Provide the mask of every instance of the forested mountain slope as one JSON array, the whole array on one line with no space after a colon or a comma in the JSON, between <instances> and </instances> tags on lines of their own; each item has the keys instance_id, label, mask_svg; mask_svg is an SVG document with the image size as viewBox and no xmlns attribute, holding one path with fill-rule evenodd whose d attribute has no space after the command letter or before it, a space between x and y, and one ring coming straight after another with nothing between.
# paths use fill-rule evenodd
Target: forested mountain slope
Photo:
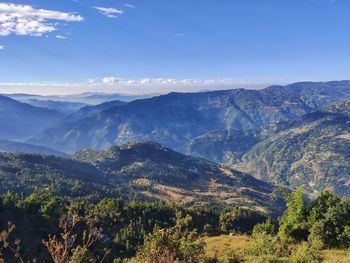
<instances>
[{"instance_id":1,"label":"forested mountain slope","mask_svg":"<svg viewBox=\"0 0 350 263\"><path fill-rule=\"evenodd\" d=\"M185 153L191 155L201 157L219 163L230 165L240 162L242 156L254 145L263 139L264 137L259 130L249 130L245 131L233 130L222 130L210 132L192 139L186 144Z\"/></svg>"},{"instance_id":2,"label":"forested mountain slope","mask_svg":"<svg viewBox=\"0 0 350 263\"><path fill-rule=\"evenodd\" d=\"M309 192L326 190L327 189L334 190L337 194L350 196L350 101L348 100L329 106L319 111L308 114L293 122L285 123L281 131L256 145L243 157L244 162L240 169L250 173L261 179L276 183L294 187L302 184Z\"/></svg>"}]
</instances>

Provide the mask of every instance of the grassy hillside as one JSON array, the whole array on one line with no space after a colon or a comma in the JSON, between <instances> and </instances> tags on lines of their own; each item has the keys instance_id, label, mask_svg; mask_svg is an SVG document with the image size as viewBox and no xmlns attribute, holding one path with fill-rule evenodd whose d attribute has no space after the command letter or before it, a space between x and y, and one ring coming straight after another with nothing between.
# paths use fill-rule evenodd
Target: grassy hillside
<instances>
[{"instance_id":1,"label":"grassy hillside","mask_svg":"<svg viewBox=\"0 0 350 263\"><path fill-rule=\"evenodd\" d=\"M244 254L244 250L245 250L251 246L252 241L250 237L245 235L235 235L231 236L225 235L208 237L204 238L204 240L206 247L205 249L207 254L210 258L217 257L218 259L218 263L227 263L227 254L232 251L238 255ZM349 262L350 254L350 250L340 250L334 249L330 250L328 249L322 251L321 258L321 262L326 263L345 263ZM277 260L272 258L268 256L241 256L245 262L260 263L266 263L273 262L284 262L286 263L291 262L288 258L284 257L278 258Z\"/></svg>"},{"instance_id":2,"label":"grassy hillside","mask_svg":"<svg viewBox=\"0 0 350 263\"><path fill-rule=\"evenodd\" d=\"M189 206L199 206L220 208L238 205L244 207L249 207L260 211L267 212L271 209L274 213L278 212L279 206L271 206L273 186L267 183L260 181L249 175L200 159L186 156L163 147L159 144L149 142L131 143L118 147L113 147L106 151L83 150L77 153L70 159L41 155L0 153L0 194L9 191L30 193L39 188L46 188L57 195L72 198L83 198L91 200L96 200L106 196L118 196L129 199L134 197L145 200L157 200L181 202Z\"/></svg>"},{"instance_id":3,"label":"grassy hillside","mask_svg":"<svg viewBox=\"0 0 350 263\"><path fill-rule=\"evenodd\" d=\"M83 150L73 155L73 159L90 163L96 167L105 174L106 180L116 185L121 185L152 199L158 199L172 201L180 201L189 205L205 205L218 206L237 205L251 207L258 209L263 209L270 206L272 186L256 179L246 174L241 173L227 167L208 162L203 159L194 158L175 152L156 143L148 142L132 142L119 147L115 146L106 151Z\"/></svg>"}]
</instances>

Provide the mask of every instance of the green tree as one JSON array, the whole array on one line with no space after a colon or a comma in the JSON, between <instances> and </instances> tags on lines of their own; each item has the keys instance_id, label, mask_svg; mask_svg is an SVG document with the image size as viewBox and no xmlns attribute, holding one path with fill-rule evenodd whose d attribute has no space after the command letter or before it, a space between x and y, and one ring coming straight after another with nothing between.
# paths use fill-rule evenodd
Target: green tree
<instances>
[{"instance_id":1,"label":"green tree","mask_svg":"<svg viewBox=\"0 0 350 263\"><path fill-rule=\"evenodd\" d=\"M220 230L225 233L235 232L244 233L250 233L255 225L264 221L266 218L265 216L257 212L250 209L236 207L231 210L224 210L220 215Z\"/></svg>"},{"instance_id":2,"label":"green tree","mask_svg":"<svg viewBox=\"0 0 350 263\"><path fill-rule=\"evenodd\" d=\"M306 239L308 233L306 225L307 205L303 192L303 187L298 187L295 192L291 193L287 198L286 203L287 208L283 215L279 218L280 224L278 235L281 239L281 240L290 242L292 241Z\"/></svg>"},{"instance_id":3,"label":"green tree","mask_svg":"<svg viewBox=\"0 0 350 263\"><path fill-rule=\"evenodd\" d=\"M315 232L316 232L315 236L321 237L323 241L328 247L347 246L347 228L350 224L350 203L348 199L344 198L340 198L329 192L324 192L319 195L312 203L308 218L308 224L310 227L311 236Z\"/></svg>"}]
</instances>

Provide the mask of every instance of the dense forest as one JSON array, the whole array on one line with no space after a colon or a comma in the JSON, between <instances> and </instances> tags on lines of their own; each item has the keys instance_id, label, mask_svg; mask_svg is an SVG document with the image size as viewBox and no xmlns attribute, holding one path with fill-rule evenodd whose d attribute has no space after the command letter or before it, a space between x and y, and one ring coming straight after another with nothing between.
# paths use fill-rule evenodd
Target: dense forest
<instances>
[{"instance_id":1,"label":"dense forest","mask_svg":"<svg viewBox=\"0 0 350 263\"><path fill-rule=\"evenodd\" d=\"M345 198L340 198L329 192L324 192L312 201L305 199L302 188L298 188L294 193L280 188L275 194L284 196L287 208L279 218L267 218L264 214L245 208L235 206L223 210L192 208L187 208L175 203L131 201L127 202L114 198L105 198L96 203L81 200L77 201L67 200L53 195L45 189L26 196L9 192L0 198L0 214L2 231L0 235L1 259L6 262L26 262L30 261L43 262L145 262L153 263L180 262L188 263L219 262L321 262L324 249L346 249L350 247L350 201ZM226 249L224 255L219 256L211 251L206 241L215 236L232 238L232 242L241 238L248 240L242 249Z\"/></svg>"}]
</instances>

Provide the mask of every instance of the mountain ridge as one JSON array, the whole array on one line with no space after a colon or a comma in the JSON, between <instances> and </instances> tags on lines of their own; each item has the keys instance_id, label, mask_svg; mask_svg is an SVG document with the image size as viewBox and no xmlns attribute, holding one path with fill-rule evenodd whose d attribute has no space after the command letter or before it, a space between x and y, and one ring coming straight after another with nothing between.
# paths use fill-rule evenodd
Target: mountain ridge
<instances>
[{"instance_id":1,"label":"mountain ridge","mask_svg":"<svg viewBox=\"0 0 350 263\"><path fill-rule=\"evenodd\" d=\"M281 88L274 86L261 90L246 90L242 89L215 91L200 93L172 93L147 99L138 100L100 112L88 118L71 122L66 125L59 125L47 130L34 138L29 143L48 145L52 148L71 153L83 148L104 149L115 144L122 144L128 141L139 140L148 140L155 141L181 152L185 151L185 144L191 139L216 130L239 130L260 129L267 125L294 119L319 108L338 101L343 98L350 98L350 81L343 81L339 82L325 82L319 83L305 82L288 85Z\"/></svg>"}]
</instances>

